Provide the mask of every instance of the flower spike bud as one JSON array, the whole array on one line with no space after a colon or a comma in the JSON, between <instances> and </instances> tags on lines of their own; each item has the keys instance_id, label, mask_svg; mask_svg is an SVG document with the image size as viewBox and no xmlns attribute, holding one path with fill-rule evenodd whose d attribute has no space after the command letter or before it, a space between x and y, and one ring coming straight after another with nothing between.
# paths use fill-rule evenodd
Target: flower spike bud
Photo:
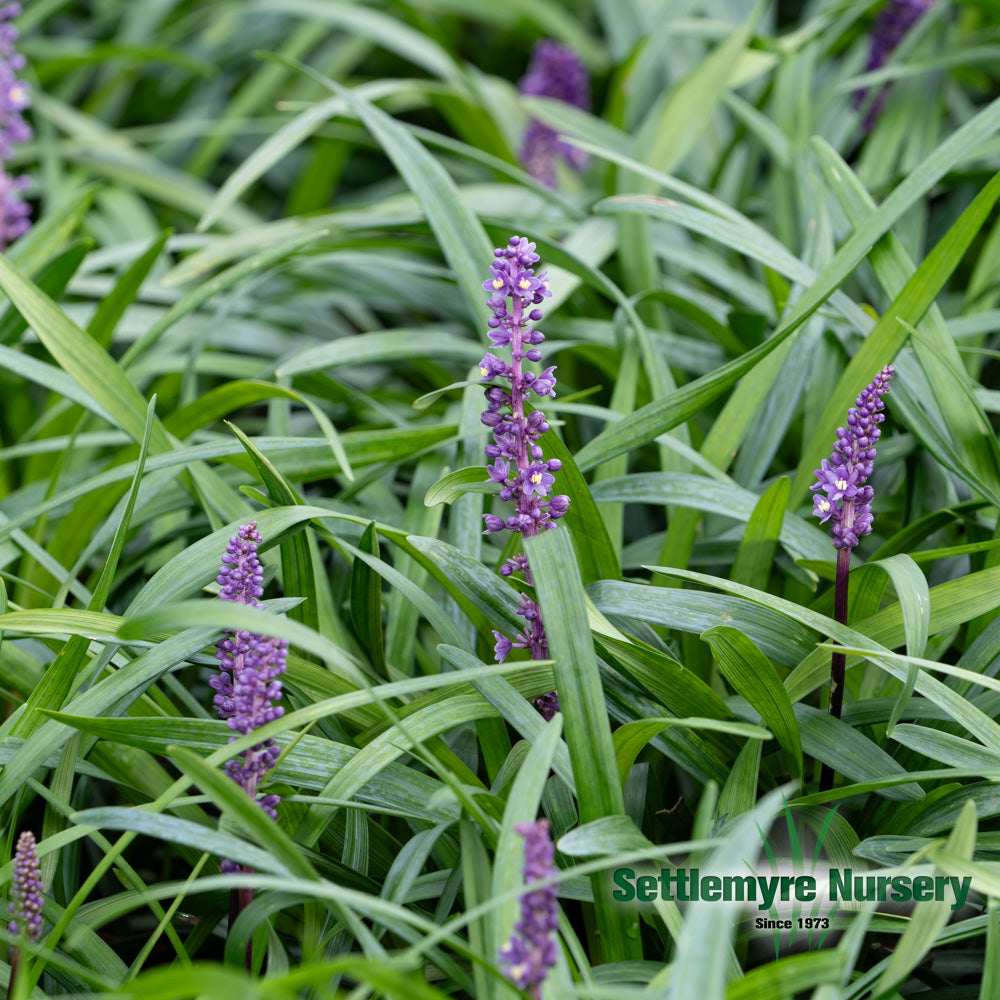
<instances>
[{"instance_id":1,"label":"flower spike bud","mask_svg":"<svg viewBox=\"0 0 1000 1000\"><path fill-rule=\"evenodd\" d=\"M27 87L18 77L18 72L25 67L25 59L14 48L20 33L11 21L21 15L21 4L12 2L0 5L0 251L4 250L32 226L29 219L30 207L23 199L23 192L30 182L26 177L13 178L5 168L15 146L32 139L32 131L22 115L30 103Z\"/></svg>"},{"instance_id":2,"label":"flower spike bud","mask_svg":"<svg viewBox=\"0 0 1000 1000\"><path fill-rule=\"evenodd\" d=\"M17 935L23 930L29 941L37 941L41 934L42 922L43 889L36 843L33 833L26 831L21 833L16 846L12 884L13 888L13 900L8 908L15 919L10 922L8 929L12 935Z\"/></svg>"},{"instance_id":3,"label":"flower spike bud","mask_svg":"<svg viewBox=\"0 0 1000 1000\"><path fill-rule=\"evenodd\" d=\"M540 990L550 968L555 966L557 958L557 947L554 935L558 928L559 911L557 886L553 884L526 892L520 899L520 919L515 925L511 940L500 950L500 959L508 977L514 984L534 998L540 997ZM557 873L554 861L554 850L547 818L535 822L519 824L513 828L524 838L525 862L523 873L524 881L529 884L549 877Z\"/></svg>"},{"instance_id":4,"label":"flower spike bud","mask_svg":"<svg viewBox=\"0 0 1000 1000\"><path fill-rule=\"evenodd\" d=\"M873 25L866 71L871 72L884 66L905 37L916 24L933 6L935 0L888 0L881 10ZM883 86L867 114L863 126L866 132L870 132L885 103L888 93L888 86ZM869 91L865 88L858 91L854 100L854 108L860 107Z\"/></svg>"}]
</instances>

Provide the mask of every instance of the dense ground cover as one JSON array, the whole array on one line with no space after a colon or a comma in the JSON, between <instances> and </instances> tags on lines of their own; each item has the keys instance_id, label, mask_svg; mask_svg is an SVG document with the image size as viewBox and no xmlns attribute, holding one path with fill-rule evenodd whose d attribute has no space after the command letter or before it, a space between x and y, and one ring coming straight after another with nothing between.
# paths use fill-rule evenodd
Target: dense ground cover
<instances>
[{"instance_id":1,"label":"dense ground cover","mask_svg":"<svg viewBox=\"0 0 1000 1000\"><path fill-rule=\"evenodd\" d=\"M506 998L524 969L514 923L555 942L541 995L550 998L992 998L1000 988L1000 793L1000 525L997 368L1000 11L992 1L932 4L893 47L880 2L607 1L534 3L131 0L34 0L17 20L34 137L7 150L3 176L24 176L33 224L0 258L0 803L7 858L26 829L36 834L44 897L41 935L0 934L18 949L21 996ZM805 872L818 868L972 880L961 910L940 900L840 908L828 933L772 939L736 902L616 901L614 871ZM859 393L886 364L894 365L872 476L872 531L840 558L851 579L846 617L835 609L836 550L809 489ZM526 371L541 380L524 405L545 410L542 456L505 457L481 414L514 412ZM529 301L489 265L514 235L535 244ZM509 333L537 306L545 339L514 375ZM525 879L550 871L544 817L554 840L558 910L544 887L521 914ZM847 657L842 718L827 713L832 643ZM541 38L572 49L581 62L550 49L517 91ZM243 704L233 686L251 659L262 678ZM262 688L281 680L283 715L267 714ZM271 738L281 753L272 771L253 748ZM555 512L553 530L534 533L534 509ZM250 801L259 779L277 819ZM259 549L260 581L235 534ZM529 521L483 535L516 511Z\"/></svg>"}]
</instances>

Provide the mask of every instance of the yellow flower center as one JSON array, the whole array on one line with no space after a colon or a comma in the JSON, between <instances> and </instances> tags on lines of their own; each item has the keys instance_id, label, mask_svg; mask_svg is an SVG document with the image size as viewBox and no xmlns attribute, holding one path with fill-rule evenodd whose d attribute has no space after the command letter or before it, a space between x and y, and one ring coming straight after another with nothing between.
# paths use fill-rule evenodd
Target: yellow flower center
<instances>
[{"instance_id":1,"label":"yellow flower center","mask_svg":"<svg viewBox=\"0 0 1000 1000\"><path fill-rule=\"evenodd\" d=\"M500 290L503 286L503 280L500 278L494 278L492 283L495 290Z\"/></svg>"},{"instance_id":2,"label":"yellow flower center","mask_svg":"<svg viewBox=\"0 0 1000 1000\"><path fill-rule=\"evenodd\" d=\"M530 477L532 484L537 485L542 482L542 474L539 472L535 472Z\"/></svg>"},{"instance_id":3,"label":"yellow flower center","mask_svg":"<svg viewBox=\"0 0 1000 1000\"><path fill-rule=\"evenodd\" d=\"M825 513L829 510L831 505L827 499L821 499L818 504L818 508L820 512Z\"/></svg>"},{"instance_id":4,"label":"yellow flower center","mask_svg":"<svg viewBox=\"0 0 1000 1000\"><path fill-rule=\"evenodd\" d=\"M489 376L489 369L481 365L479 370L483 379Z\"/></svg>"},{"instance_id":5,"label":"yellow flower center","mask_svg":"<svg viewBox=\"0 0 1000 1000\"><path fill-rule=\"evenodd\" d=\"M834 482L838 490L845 490L848 488L848 484L846 480L841 479Z\"/></svg>"},{"instance_id":6,"label":"yellow flower center","mask_svg":"<svg viewBox=\"0 0 1000 1000\"><path fill-rule=\"evenodd\" d=\"M531 286L530 279L524 278L519 281L518 285L520 289L525 290L529 290Z\"/></svg>"}]
</instances>

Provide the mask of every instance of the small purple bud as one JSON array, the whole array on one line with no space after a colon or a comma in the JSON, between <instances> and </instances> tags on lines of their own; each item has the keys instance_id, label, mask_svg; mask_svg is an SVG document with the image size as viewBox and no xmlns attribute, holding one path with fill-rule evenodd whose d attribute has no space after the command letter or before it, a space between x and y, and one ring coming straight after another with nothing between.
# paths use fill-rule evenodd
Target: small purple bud
<instances>
[{"instance_id":1,"label":"small purple bud","mask_svg":"<svg viewBox=\"0 0 1000 1000\"><path fill-rule=\"evenodd\" d=\"M554 518L560 518L567 513L570 501L568 497L564 495L554 495L548 503L549 515Z\"/></svg>"}]
</instances>

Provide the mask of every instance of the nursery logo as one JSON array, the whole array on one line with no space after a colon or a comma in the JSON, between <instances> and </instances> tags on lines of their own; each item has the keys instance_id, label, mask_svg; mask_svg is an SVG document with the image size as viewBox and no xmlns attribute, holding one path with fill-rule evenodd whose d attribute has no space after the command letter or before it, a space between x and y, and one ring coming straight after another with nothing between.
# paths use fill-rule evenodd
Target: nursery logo
<instances>
[{"instance_id":1,"label":"nursery logo","mask_svg":"<svg viewBox=\"0 0 1000 1000\"><path fill-rule=\"evenodd\" d=\"M971 877L894 874L869 874L850 868L829 867L821 864L821 851L837 812L832 809L815 834L816 839L810 861L803 856L802 841L789 808L785 807L787 843L780 846L788 861L780 861L773 841L760 830L763 848L772 871L761 875L757 867L747 862L747 873L708 873L696 868L661 869L658 875L621 868L614 871L612 897L619 902L651 902L657 899L681 902L738 902L752 911L752 930L773 933L776 958L782 946L789 947L805 933L805 948L821 948L842 903L852 910L861 902L872 901L902 904L929 901L949 902L952 912L964 908L971 886Z\"/></svg>"}]
</instances>

